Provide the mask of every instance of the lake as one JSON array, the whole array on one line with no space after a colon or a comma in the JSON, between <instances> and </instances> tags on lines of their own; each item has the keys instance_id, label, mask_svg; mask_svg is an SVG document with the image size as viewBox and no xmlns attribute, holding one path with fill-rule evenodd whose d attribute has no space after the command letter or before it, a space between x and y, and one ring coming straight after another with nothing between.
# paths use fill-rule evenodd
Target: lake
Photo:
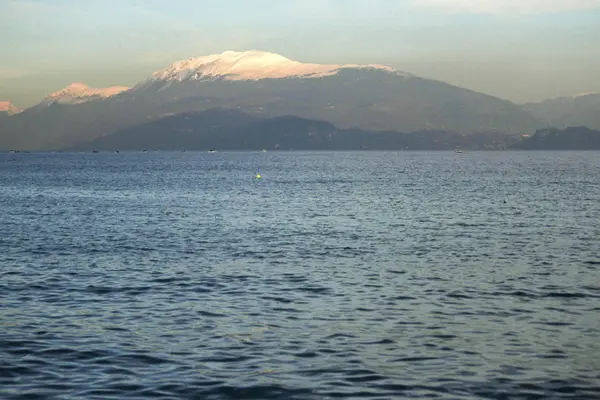
<instances>
[{"instance_id":1,"label":"lake","mask_svg":"<svg viewBox=\"0 0 600 400\"><path fill-rule=\"evenodd\" d=\"M600 399L600 152L413 152L229 152L33 153L0 153L0 399L380 399L399 398L492 399Z\"/></svg>"}]
</instances>

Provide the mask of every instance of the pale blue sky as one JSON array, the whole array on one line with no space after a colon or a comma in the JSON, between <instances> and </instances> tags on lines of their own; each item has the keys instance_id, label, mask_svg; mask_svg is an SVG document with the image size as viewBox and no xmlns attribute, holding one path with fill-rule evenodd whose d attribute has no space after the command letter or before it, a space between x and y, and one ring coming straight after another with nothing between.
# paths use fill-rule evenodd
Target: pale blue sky
<instances>
[{"instance_id":1,"label":"pale blue sky","mask_svg":"<svg viewBox=\"0 0 600 400\"><path fill-rule=\"evenodd\" d=\"M600 0L240 0L218 1L188 0L0 0L0 37L4 38L0 54L0 100L9 99L23 107L37 101L50 91L56 90L73 81L82 81L94 86L133 85L151 73L180 59L232 50L254 49L275 52L297 61L331 63L376 63L385 64L422 76L441 80L519 102L586 92L600 92Z\"/></svg>"}]
</instances>

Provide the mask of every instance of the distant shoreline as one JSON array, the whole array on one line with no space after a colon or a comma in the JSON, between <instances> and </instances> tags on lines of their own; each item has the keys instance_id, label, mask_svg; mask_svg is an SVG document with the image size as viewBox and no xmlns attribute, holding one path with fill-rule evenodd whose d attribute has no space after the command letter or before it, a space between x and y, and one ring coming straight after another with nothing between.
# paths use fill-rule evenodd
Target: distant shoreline
<instances>
[{"instance_id":1,"label":"distant shoreline","mask_svg":"<svg viewBox=\"0 0 600 400\"><path fill-rule=\"evenodd\" d=\"M144 152L143 150L124 150L117 152L108 150L88 151L57 151L47 150L21 151L11 152L13 151L0 150L0 154L54 154L58 155L65 154L112 154L116 156L120 154L145 153L199 153L214 154L225 153L229 154L236 153L264 153L259 150L223 150L212 153L206 150L188 150L184 151L176 150L153 150ZM378 153L422 153L426 152L451 153L456 153L456 150L442 149L395 150L373 149L358 149L354 150L336 149L280 149L276 150L270 150L266 153L333 153L331 152L341 153L345 152L350 153ZM510 149L487 149L463 150L462 154L486 152L487 153L500 152L504 153L509 152L517 152L521 153L528 152L589 152L600 151L600 149Z\"/></svg>"}]
</instances>

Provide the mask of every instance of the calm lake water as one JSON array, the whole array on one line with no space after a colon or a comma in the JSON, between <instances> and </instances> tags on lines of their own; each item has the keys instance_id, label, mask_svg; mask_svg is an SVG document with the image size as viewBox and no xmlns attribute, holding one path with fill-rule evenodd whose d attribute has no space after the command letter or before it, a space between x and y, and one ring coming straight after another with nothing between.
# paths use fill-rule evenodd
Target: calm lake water
<instances>
[{"instance_id":1,"label":"calm lake water","mask_svg":"<svg viewBox=\"0 0 600 400\"><path fill-rule=\"evenodd\" d=\"M554 398L599 399L600 391L600 152L482 152L214 153L152 153L0 154L0 399L331 399L342 398L543 399Z\"/></svg>"}]
</instances>

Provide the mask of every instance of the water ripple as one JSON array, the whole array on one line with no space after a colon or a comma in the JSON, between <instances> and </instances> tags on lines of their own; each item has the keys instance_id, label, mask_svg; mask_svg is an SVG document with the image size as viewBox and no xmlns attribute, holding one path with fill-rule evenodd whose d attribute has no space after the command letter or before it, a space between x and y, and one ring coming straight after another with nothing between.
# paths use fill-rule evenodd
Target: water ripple
<instances>
[{"instance_id":1,"label":"water ripple","mask_svg":"<svg viewBox=\"0 0 600 400\"><path fill-rule=\"evenodd\" d=\"M210 154L191 153L20 154L10 162L0 153L0 201L4 208L0 231L0 399L246 399L429 398L460 399L600 399L600 308L599 263L600 169L595 153L396 153L222 153ZM255 169L260 168L263 180L252 179Z\"/></svg>"}]
</instances>

